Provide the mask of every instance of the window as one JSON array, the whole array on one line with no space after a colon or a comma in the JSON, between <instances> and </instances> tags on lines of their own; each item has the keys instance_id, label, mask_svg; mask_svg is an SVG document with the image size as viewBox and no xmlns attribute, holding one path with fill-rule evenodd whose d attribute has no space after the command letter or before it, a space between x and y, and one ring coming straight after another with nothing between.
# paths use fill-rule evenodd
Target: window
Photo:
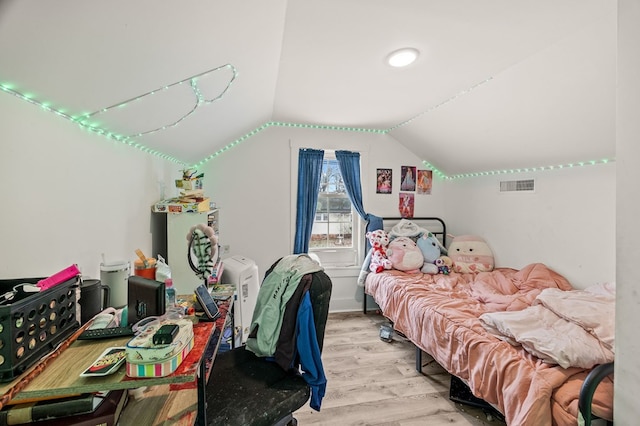
<instances>
[{"instance_id":1,"label":"window","mask_svg":"<svg viewBox=\"0 0 640 426\"><path fill-rule=\"evenodd\" d=\"M359 243L359 232L357 214L352 208L351 202L347 194L338 163L334 156L329 152L325 152L323 164L315 218L308 250L317 254L320 258L322 263L337 266L351 266L357 264L356 260Z\"/></svg>"}]
</instances>

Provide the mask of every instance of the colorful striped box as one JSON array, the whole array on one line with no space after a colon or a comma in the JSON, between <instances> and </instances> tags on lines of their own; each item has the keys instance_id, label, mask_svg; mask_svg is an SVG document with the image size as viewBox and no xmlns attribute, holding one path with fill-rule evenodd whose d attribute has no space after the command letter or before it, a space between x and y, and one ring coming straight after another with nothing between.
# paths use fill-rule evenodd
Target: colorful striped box
<instances>
[{"instance_id":1,"label":"colorful striped box","mask_svg":"<svg viewBox=\"0 0 640 426\"><path fill-rule=\"evenodd\" d=\"M163 362L171 358L182 350L193 337L193 322L185 318L174 320L166 320L159 322L153 322L145 327L126 344L126 355L127 361L136 364L146 364ZM169 324L174 324L179 326L179 332L174 338L171 344L165 345L157 345L153 343L153 336L161 326Z\"/></svg>"},{"instance_id":2,"label":"colorful striped box","mask_svg":"<svg viewBox=\"0 0 640 426\"><path fill-rule=\"evenodd\" d=\"M194 345L194 338L192 336L183 349L170 358L161 362L141 363L139 364L126 361L126 376L137 378L152 377L164 377L174 372L190 352Z\"/></svg>"}]
</instances>

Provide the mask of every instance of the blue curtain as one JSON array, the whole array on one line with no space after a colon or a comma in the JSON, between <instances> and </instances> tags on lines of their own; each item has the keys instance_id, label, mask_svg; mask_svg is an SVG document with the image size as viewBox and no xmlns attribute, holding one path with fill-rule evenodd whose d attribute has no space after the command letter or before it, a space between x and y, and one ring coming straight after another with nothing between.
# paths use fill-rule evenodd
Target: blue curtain
<instances>
[{"instance_id":1,"label":"blue curtain","mask_svg":"<svg viewBox=\"0 0 640 426\"><path fill-rule=\"evenodd\" d=\"M319 188L323 162L324 150L303 149L299 149L298 168L297 206L296 217L296 230L293 254L307 253L316 211Z\"/></svg>"},{"instance_id":2,"label":"blue curtain","mask_svg":"<svg viewBox=\"0 0 640 426\"><path fill-rule=\"evenodd\" d=\"M362 201L362 192L360 172L360 154L356 152L344 151L336 151L335 153L346 188L348 196L354 208L358 213L361 218L367 221L367 232L376 229L382 229L383 225L382 218L365 212ZM367 252L369 247L368 239L367 241Z\"/></svg>"}]
</instances>

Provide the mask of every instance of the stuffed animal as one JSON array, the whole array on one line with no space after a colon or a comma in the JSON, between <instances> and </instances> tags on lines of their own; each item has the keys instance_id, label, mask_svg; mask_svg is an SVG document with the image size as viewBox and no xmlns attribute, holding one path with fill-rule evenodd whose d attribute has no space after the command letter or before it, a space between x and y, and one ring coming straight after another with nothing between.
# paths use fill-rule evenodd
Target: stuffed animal
<instances>
[{"instance_id":1,"label":"stuffed animal","mask_svg":"<svg viewBox=\"0 0 640 426\"><path fill-rule=\"evenodd\" d=\"M210 227L203 224L199 224L191 227L186 237L189 245L191 245L193 253L197 260L197 269L200 271L196 274L201 278L206 279L212 274L213 268L217 262L219 253L218 246L218 240L214 230ZM193 244L190 243L193 239Z\"/></svg>"},{"instance_id":2,"label":"stuffed animal","mask_svg":"<svg viewBox=\"0 0 640 426\"><path fill-rule=\"evenodd\" d=\"M422 253L413 240L407 237L397 237L388 244L387 251L387 258L391 261L393 268L402 271L409 273L415 273L419 272L424 263L424 259Z\"/></svg>"},{"instance_id":3,"label":"stuffed animal","mask_svg":"<svg viewBox=\"0 0 640 426\"><path fill-rule=\"evenodd\" d=\"M459 273L482 272L488 272L493 270L494 266L494 259L492 251L484 239L478 236L470 235L455 236L449 248L448 254L453 262L452 270Z\"/></svg>"},{"instance_id":4,"label":"stuffed animal","mask_svg":"<svg viewBox=\"0 0 640 426\"><path fill-rule=\"evenodd\" d=\"M441 256L434 262L438 269L438 273L446 275L450 275L452 264L453 266L453 261L447 256Z\"/></svg>"},{"instance_id":5,"label":"stuffed animal","mask_svg":"<svg viewBox=\"0 0 640 426\"><path fill-rule=\"evenodd\" d=\"M441 255L441 251L439 242L431 232L428 232L421 235L418 239L416 243L423 255L424 263L421 268L421 272L429 274L438 274L439 270L435 262Z\"/></svg>"},{"instance_id":6,"label":"stuffed animal","mask_svg":"<svg viewBox=\"0 0 640 426\"><path fill-rule=\"evenodd\" d=\"M392 262L387 257L386 248L389 243L389 235L383 230L374 230L376 231L367 232L366 235L371 245L371 254L369 268L370 272L379 273L386 269L392 269Z\"/></svg>"}]
</instances>

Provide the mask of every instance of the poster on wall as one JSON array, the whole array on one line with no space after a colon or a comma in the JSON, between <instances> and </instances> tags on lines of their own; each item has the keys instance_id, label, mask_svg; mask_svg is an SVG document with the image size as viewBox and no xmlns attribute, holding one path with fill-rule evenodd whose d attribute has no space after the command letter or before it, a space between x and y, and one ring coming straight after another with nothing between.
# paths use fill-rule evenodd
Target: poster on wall
<instances>
[{"instance_id":1,"label":"poster on wall","mask_svg":"<svg viewBox=\"0 0 640 426\"><path fill-rule=\"evenodd\" d=\"M432 182L432 170L417 170L417 194L431 194Z\"/></svg>"},{"instance_id":2,"label":"poster on wall","mask_svg":"<svg viewBox=\"0 0 640 426\"><path fill-rule=\"evenodd\" d=\"M416 171L416 166L401 166L401 188L399 188L403 191L415 191L416 187L415 181Z\"/></svg>"},{"instance_id":3,"label":"poster on wall","mask_svg":"<svg viewBox=\"0 0 640 426\"><path fill-rule=\"evenodd\" d=\"M392 194L392 169L377 169L376 193L383 194Z\"/></svg>"},{"instance_id":4,"label":"poster on wall","mask_svg":"<svg viewBox=\"0 0 640 426\"><path fill-rule=\"evenodd\" d=\"M414 214L414 193L404 193L400 192L399 195L399 210L401 218L412 218Z\"/></svg>"}]
</instances>

